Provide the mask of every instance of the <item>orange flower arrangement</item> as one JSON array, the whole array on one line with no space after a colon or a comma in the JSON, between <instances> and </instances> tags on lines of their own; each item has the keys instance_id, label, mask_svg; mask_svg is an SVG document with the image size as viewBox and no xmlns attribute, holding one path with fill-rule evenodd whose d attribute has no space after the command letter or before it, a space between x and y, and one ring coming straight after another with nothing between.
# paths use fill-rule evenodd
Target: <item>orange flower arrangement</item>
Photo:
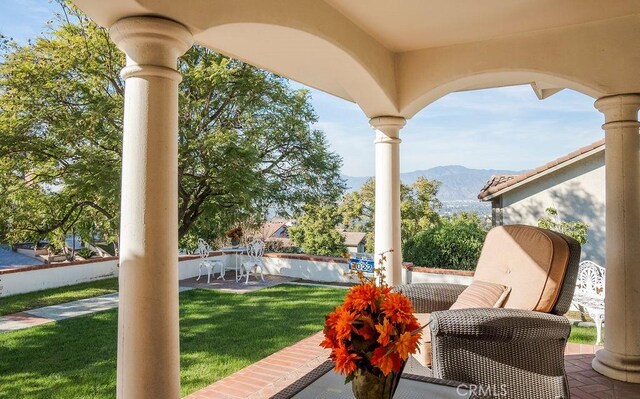
<instances>
[{"instance_id":1,"label":"orange flower arrangement","mask_svg":"<svg viewBox=\"0 0 640 399\"><path fill-rule=\"evenodd\" d=\"M240 239L243 235L243 231L241 226L239 226L234 228L230 229L225 233L226 237L230 238L234 240L240 240Z\"/></svg>"},{"instance_id":2,"label":"orange flower arrangement","mask_svg":"<svg viewBox=\"0 0 640 399\"><path fill-rule=\"evenodd\" d=\"M422 329L414 315L411 303L403 294L392 292L382 278L378 286L362 278L359 272L360 284L351 288L342 304L327 316L324 331L325 338L321 346L332 350L330 357L335 363L335 370L347 376L347 382L353 379L357 370L367 371L376 375L388 376L391 372L399 373L409 355L416 352Z\"/></svg>"}]
</instances>

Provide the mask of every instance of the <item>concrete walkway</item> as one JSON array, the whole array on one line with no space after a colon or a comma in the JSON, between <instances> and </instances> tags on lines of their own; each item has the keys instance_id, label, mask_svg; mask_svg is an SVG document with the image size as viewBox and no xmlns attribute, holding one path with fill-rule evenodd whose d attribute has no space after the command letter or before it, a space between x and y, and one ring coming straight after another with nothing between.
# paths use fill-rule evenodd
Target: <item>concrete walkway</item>
<instances>
[{"instance_id":1,"label":"concrete walkway","mask_svg":"<svg viewBox=\"0 0 640 399\"><path fill-rule=\"evenodd\" d=\"M114 293L96 297L44 307L33 309L11 315L0 316L0 333L18 330L52 322L85 315L112 309L117 308L118 304L118 293ZM193 289L192 287L180 287L179 290L181 292Z\"/></svg>"}]
</instances>

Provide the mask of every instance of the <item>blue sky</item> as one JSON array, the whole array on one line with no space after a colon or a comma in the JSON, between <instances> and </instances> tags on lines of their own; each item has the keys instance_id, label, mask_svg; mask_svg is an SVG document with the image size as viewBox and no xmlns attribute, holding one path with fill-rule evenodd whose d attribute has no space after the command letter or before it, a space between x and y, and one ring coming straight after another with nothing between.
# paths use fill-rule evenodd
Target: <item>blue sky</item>
<instances>
[{"instance_id":1,"label":"blue sky","mask_svg":"<svg viewBox=\"0 0 640 399\"><path fill-rule=\"evenodd\" d=\"M430 105L410 120L401 132L401 172L407 172L445 165L461 165L472 168L521 170L533 168L604 137L600 126L603 122L602 115L593 108L593 99L576 92L565 90L543 101L538 100L529 86L510 87L450 94ZM343 174L354 176L371 176L374 170L374 134L366 118L357 105L311 88L312 102L319 117L317 127L325 132L332 149L344 158ZM47 21L51 20L57 7L46 0L0 0L0 33L24 43L44 30ZM294 84L295 88L304 86Z\"/></svg>"}]
</instances>

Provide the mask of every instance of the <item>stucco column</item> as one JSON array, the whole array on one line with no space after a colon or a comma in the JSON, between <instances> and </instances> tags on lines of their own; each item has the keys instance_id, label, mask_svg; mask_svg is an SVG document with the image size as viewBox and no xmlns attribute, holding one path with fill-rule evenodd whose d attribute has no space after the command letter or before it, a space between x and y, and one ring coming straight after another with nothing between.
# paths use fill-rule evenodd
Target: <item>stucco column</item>
<instances>
[{"instance_id":1,"label":"stucco column","mask_svg":"<svg viewBox=\"0 0 640 399\"><path fill-rule=\"evenodd\" d=\"M184 26L169 20L150 17L134 17L119 20L110 29L111 38L126 54L127 62L121 73L125 83L120 245L117 381L117 399L178 399L180 395L178 292L178 236L177 146L178 140L178 85L182 77L176 69L177 60L192 44L192 35Z\"/></svg>"},{"instance_id":2,"label":"stucco column","mask_svg":"<svg viewBox=\"0 0 640 399\"><path fill-rule=\"evenodd\" d=\"M640 383L640 143L638 113L640 106L640 94L627 94L601 98L595 102L596 108L604 114L606 183L606 243L605 338L604 349L597 352L592 364L593 368L600 373L618 380Z\"/></svg>"},{"instance_id":3,"label":"stucco column","mask_svg":"<svg viewBox=\"0 0 640 399\"><path fill-rule=\"evenodd\" d=\"M403 281L401 241L400 188L400 161L399 148L401 141L399 137L400 129L405 125L406 121L403 117L394 117L383 116L372 118L369 122L376 132L375 147L375 241L376 267L380 258L381 253L391 250L394 252L386 254L386 262L384 262L386 281L391 286L400 285Z\"/></svg>"}]
</instances>

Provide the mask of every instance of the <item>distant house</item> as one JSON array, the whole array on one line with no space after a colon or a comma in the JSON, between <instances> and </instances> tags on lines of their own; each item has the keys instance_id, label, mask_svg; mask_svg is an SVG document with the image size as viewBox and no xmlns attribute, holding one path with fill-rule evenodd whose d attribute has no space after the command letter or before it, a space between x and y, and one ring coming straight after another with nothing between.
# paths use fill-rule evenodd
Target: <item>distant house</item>
<instances>
[{"instance_id":1,"label":"distant house","mask_svg":"<svg viewBox=\"0 0 640 399\"><path fill-rule=\"evenodd\" d=\"M293 247L294 245L288 234L288 228L297 224L296 219L273 219L263 224L261 231L261 237L268 243L277 243L281 247Z\"/></svg>"},{"instance_id":2,"label":"distant house","mask_svg":"<svg viewBox=\"0 0 640 399\"><path fill-rule=\"evenodd\" d=\"M493 176L482 189L477 198L492 203L492 225L512 224L516 223L536 225L539 218L545 215L545 209L551 207L558 210L559 217L566 221L579 220L588 224L588 242L583 246L582 257L604 265L605 243L605 148L604 139L579 149L567 155L520 175Z\"/></svg>"},{"instance_id":3,"label":"distant house","mask_svg":"<svg viewBox=\"0 0 640 399\"><path fill-rule=\"evenodd\" d=\"M350 254L364 253L365 251L366 237L366 233L362 232L349 232L343 231L342 234L345 239L345 245Z\"/></svg>"},{"instance_id":4,"label":"distant house","mask_svg":"<svg viewBox=\"0 0 640 399\"><path fill-rule=\"evenodd\" d=\"M293 219L274 219L267 222L262 226L262 234L264 238L288 238L288 228L295 225L296 221Z\"/></svg>"},{"instance_id":5,"label":"distant house","mask_svg":"<svg viewBox=\"0 0 640 399\"><path fill-rule=\"evenodd\" d=\"M294 245L288 234L288 230L291 226L295 226L298 222L294 219L274 219L263 224L260 234L267 243L274 243L281 247L293 247ZM354 232L340 231L345 240L345 245L348 251L353 254L365 252L366 237L366 233L360 232Z\"/></svg>"}]
</instances>

